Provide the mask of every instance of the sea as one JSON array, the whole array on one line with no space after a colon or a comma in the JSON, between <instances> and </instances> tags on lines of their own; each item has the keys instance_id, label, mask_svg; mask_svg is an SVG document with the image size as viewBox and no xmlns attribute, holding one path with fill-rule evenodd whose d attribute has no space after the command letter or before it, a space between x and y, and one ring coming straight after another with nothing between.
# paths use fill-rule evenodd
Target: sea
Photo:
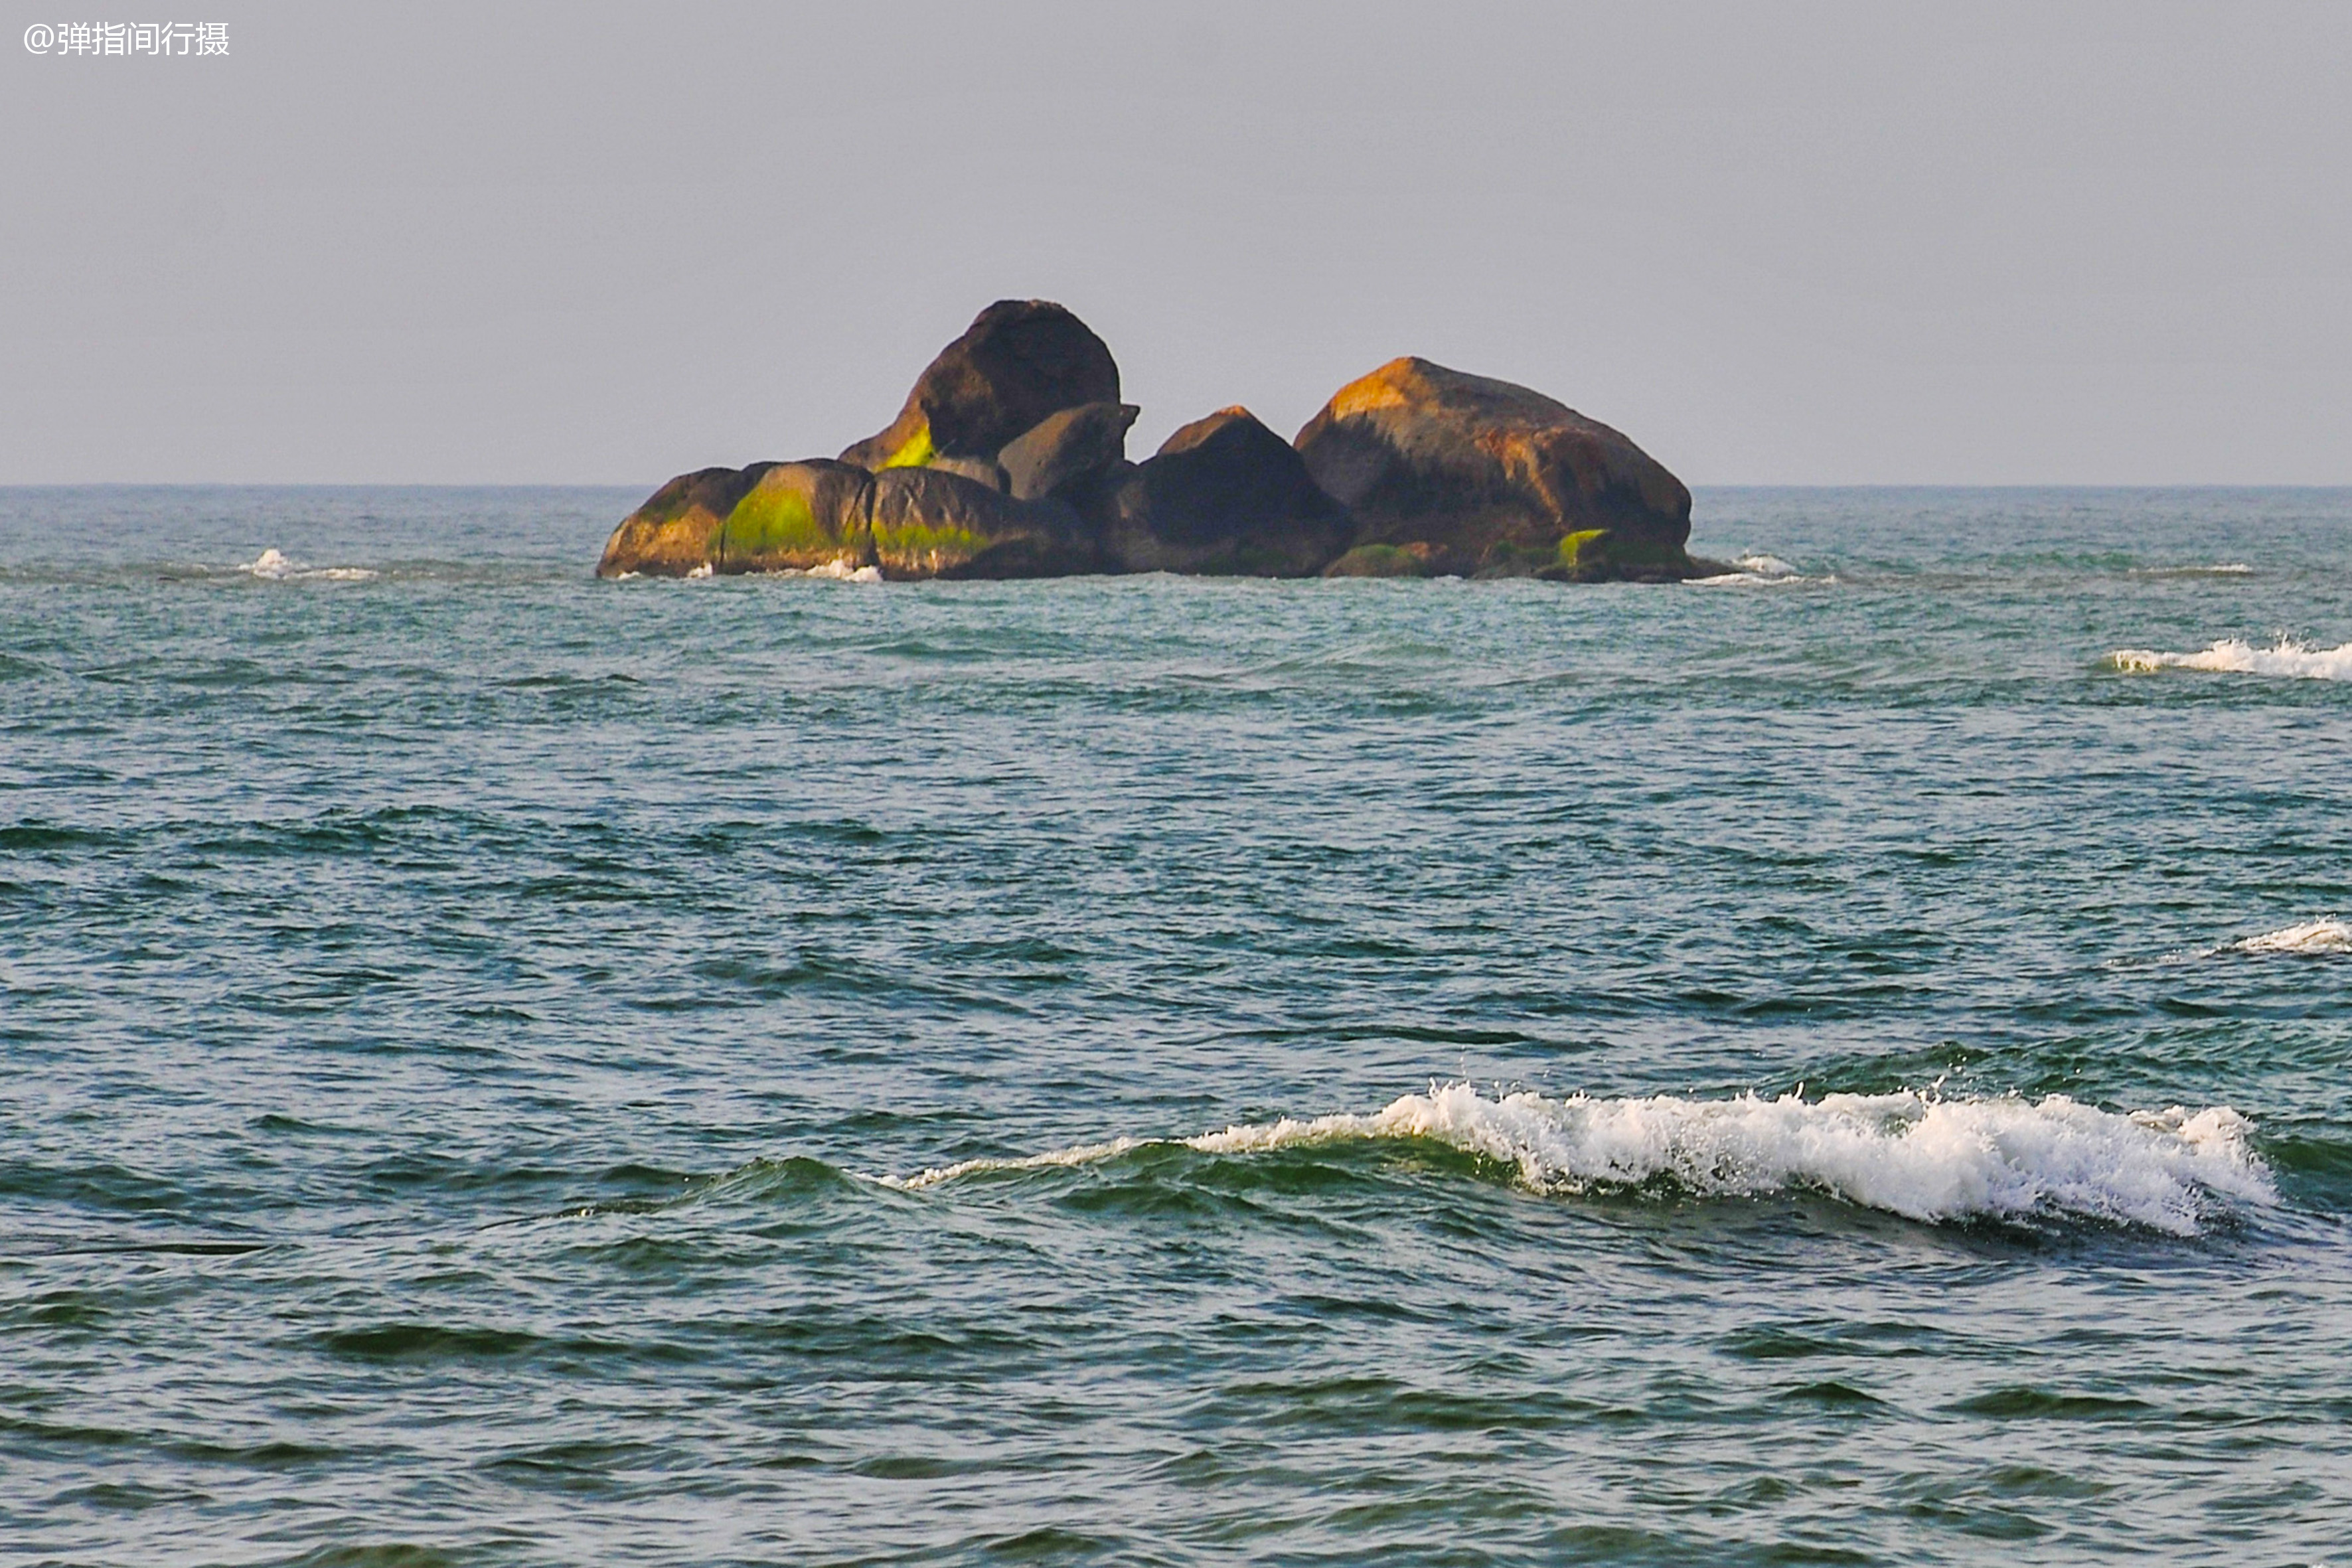
<instances>
[{"instance_id":1,"label":"sea","mask_svg":"<svg viewBox=\"0 0 2352 1568\"><path fill-rule=\"evenodd\" d=\"M2309 1563L2352 1562L2352 490L1702 489L1693 545L1739 570L1685 585L1121 578L919 584L797 577L595 581L595 556L635 489L79 488L0 492L0 1561L10 1564L1302 1564Z\"/></svg>"}]
</instances>

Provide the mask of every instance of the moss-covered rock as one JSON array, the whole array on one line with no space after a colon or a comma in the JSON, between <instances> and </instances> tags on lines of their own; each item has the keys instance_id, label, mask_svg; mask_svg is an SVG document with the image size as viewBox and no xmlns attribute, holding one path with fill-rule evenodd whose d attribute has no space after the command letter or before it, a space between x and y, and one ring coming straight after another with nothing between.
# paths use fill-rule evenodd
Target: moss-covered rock
<instances>
[{"instance_id":1,"label":"moss-covered rock","mask_svg":"<svg viewBox=\"0 0 2352 1568\"><path fill-rule=\"evenodd\" d=\"M895 579L947 578L1007 578L1068 574L1097 569L1090 531L1073 510L1056 501L1021 501L962 477L930 468L890 468L874 476L867 515L874 556L885 576Z\"/></svg>"},{"instance_id":2,"label":"moss-covered rock","mask_svg":"<svg viewBox=\"0 0 2352 1568\"><path fill-rule=\"evenodd\" d=\"M833 459L705 469L672 479L615 529L597 569L602 576L875 568L892 577L1045 575L1093 571L1340 576L1531 576L1569 581L1683 578L1725 570L1687 555L1690 493L1623 435L1529 389L1406 357L1343 387L1289 444L1237 406L1184 426L1140 466L1127 460L1124 439L1139 411L1118 401L1119 371L1103 342L1063 306L1042 300L998 300L927 366L892 426Z\"/></svg>"},{"instance_id":3,"label":"moss-covered rock","mask_svg":"<svg viewBox=\"0 0 2352 1568\"><path fill-rule=\"evenodd\" d=\"M795 462L760 462L740 469L713 468L680 476L667 483L616 528L597 567L600 577L631 574L674 576L799 570L869 563L872 554L866 522L871 476L853 466L822 458Z\"/></svg>"},{"instance_id":4,"label":"moss-covered rock","mask_svg":"<svg viewBox=\"0 0 2352 1568\"><path fill-rule=\"evenodd\" d=\"M1236 575L1298 576L1317 574L1346 548L1352 525L1346 510L1316 485L1294 448L1238 405L1188 425L1171 436L1155 456L1126 475L1108 498L1101 521L1104 556L1110 570L1131 572L1162 571Z\"/></svg>"},{"instance_id":5,"label":"moss-covered rock","mask_svg":"<svg viewBox=\"0 0 2352 1568\"><path fill-rule=\"evenodd\" d=\"M1375 578L1425 577L1433 575L1433 547L1421 541L1402 545L1376 543L1355 546L1328 565L1321 574L1332 578Z\"/></svg>"},{"instance_id":6,"label":"moss-covered rock","mask_svg":"<svg viewBox=\"0 0 2352 1568\"><path fill-rule=\"evenodd\" d=\"M824 458L760 466L759 475L723 521L715 542L713 569L721 574L824 569L838 565L855 567L871 563L873 552L867 517L872 477L858 467Z\"/></svg>"},{"instance_id":7,"label":"moss-covered rock","mask_svg":"<svg viewBox=\"0 0 2352 1568\"><path fill-rule=\"evenodd\" d=\"M1577 579L1687 577L1704 570L1686 554L1691 496L1679 480L1622 434L1527 387L1454 371L1418 358L1403 357L1342 388L1297 436L1296 446L1315 480L1356 514L1356 544L1429 544L1435 571L1472 575L1536 575Z\"/></svg>"},{"instance_id":8,"label":"moss-covered rock","mask_svg":"<svg viewBox=\"0 0 2352 1568\"><path fill-rule=\"evenodd\" d=\"M887 468L928 467L943 458L995 461L1001 449L1057 410L1119 398L1118 371L1106 344L1072 312L1050 300L1000 300L981 312L967 331L940 353L921 374L898 417L885 430L844 450L842 459L877 472Z\"/></svg>"}]
</instances>

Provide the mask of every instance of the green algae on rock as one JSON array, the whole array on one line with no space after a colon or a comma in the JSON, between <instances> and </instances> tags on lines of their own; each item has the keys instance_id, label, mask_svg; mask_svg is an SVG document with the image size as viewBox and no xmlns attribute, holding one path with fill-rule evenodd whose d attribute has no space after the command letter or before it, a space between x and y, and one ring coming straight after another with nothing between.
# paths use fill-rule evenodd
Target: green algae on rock
<instances>
[{"instance_id":1,"label":"green algae on rock","mask_svg":"<svg viewBox=\"0 0 2352 1568\"><path fill-rule=\"evenodd\" d=\"M1424 542L1403 546L1373 542L1354 547L1326 567L1322 575L1333 578L1421 578L1432 575L1431 562L1434 550Z\"/></svg>"},{"instance_id":2,"label":"green algae on rock","mask_svg":"<svg viewBox=\"0 0 2352 1568\"><path fill-rule=\"evenodd\" d=\"M713 569L723 574L863 566L873 562L867 494L875 481L859 468L824 458L767 465L727 517L719 533Z\"/></svg>"},{"instance_id":3,"label":"green algae on rock","mask_svg":"<svg viewBox=\"0 0 2352 1568\"><path fill-rule=\"evenodd\" d=\"M871 476L853 466L822 458L795 462L761 462L741 469L709 468L672 479L621 523L610 538L597 569L600 576L642 575L681 576L820 569L870 564L872 554L866 522Z\"/></svg>"},{"instance_id":4,"label":"green algae on rock","mask_svg":"<svg viewBox=\"0 0 2352 1568\"><path fill-rule=\"evenodd\" d=\"M1184 426L1140 466L1126 459L1125 438L1139 410L1118 401L1119 371L1104 342L1064 306L1045 300L997 300L931 361L890 426L831 458L697 470L668 482L614 531L598 568L600 576L874 569L885 577L1002 577L1154 571L1265 576L1530 576L1559 581L1675 580L1728 570L1688 556L1690 495L1679 480L1624 436L1526 387L1402 357L1341 389L1290 444L1236 405Z\"/></svg>"},{"instance_id":5,"label":"green algae on rock","mask_svg":"<svg viewBox=\"0 0 2352 1568\"><path fill-rule=\"evenodd\" d=\"M1075 574L1098 569L1091 539L1079 515L1058 501L1022 501L960 475L929 468L887 468L873 477L867 521L875 560L887 578L1003 578Z\"/></svg>"}]
</instances>

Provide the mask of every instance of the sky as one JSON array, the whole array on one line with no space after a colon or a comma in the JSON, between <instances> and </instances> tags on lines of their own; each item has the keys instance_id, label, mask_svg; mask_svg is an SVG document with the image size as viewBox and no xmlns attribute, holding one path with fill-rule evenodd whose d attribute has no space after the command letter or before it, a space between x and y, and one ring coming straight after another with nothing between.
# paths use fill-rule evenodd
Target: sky
<instances>
[{"instance_id":1,"label":"sky","mask_svg":"<svg viewBox=\"0 0 2352 1568\"><path fill-rule=\"evenodd\" d=\"M1139 458L1181 424L1238 402L1288 436L1343 384L1404 353L1534 386L1625 432L1692 484L2352 484L2352 4L1479 3L1473 0L823 5L205 1L228 53L153 58L35 55L20 39L71 17L53 3L0 2L0 482L656 483L690 468L829 454L887 424L928 359L995 298L1058 299L1102 333L1120 363Z\"/></svg>"}]
</instances>

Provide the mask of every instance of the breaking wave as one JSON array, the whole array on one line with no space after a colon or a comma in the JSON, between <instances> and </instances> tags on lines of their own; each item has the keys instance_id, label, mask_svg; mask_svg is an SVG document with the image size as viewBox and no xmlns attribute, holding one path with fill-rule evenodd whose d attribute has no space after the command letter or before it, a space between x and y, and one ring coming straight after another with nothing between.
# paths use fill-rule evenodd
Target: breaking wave
<instances>
[{"instance_id":1,"label":"breaking wave","mask_svg":"<svg viewBox=\"0 0 2352 1568\"><path fill-rule=\"evenodd\" d=\"M2158 578L2221 576L2226 577L2252 575L2254 569L2249 563L2231 562L2215 563L2134 568L2130 572L2130 575Z\"/></svg>"},{"instance_id":2,"label":"breaking wave","mask_svg":"<svg viewBox=\"0 0 2352 1568\"><path fill-rule=\"evenodd\" d=\"M2330 679L2352 679L2352 642L2327 649L2315 649L2284 637L2270 648L2258 648L2241 638L2220 639L2202 651L2190 653L2135 649L2116 650L2109 658L2117 669L2128 673L2148 673L2169 668Z\"/></svg>"},{"instance_id":3,"label":"breaking wave","mask_svg":"<svg viewBox=\"0 0 2352 1568\"><path fill-rule=\"evenodd\" d=\"M1836 583L1835 575L1808 576L1785 561L1767 553L1751 552L1741 555L1730 563L1736 569L1727 573L1687 580L1696 585L1722 585L1748 584L1788 584Z\"/></svg>"},{"instance_id":4,"label":"breaking wave","mask_svg":"<svg viewBox=\"0 0 2352 1568\"><path fill-rule=\"evenodd\" d=\"M814 577L867 584L880 583L884 580L879 568L871 564L853 567L847 560L837 559L805 570L787 572L783 575Z\"/></svg>"},{"instance_id":5,"label":"breaking wave","mask_svg":"<svg viewBox=\"0 0 2352 1568\"><path fill-rule=\"evenodd\" d=\"M2244 939L2232 945L2239 951L2255 952L2322 953L2352 953L2352 924L2336 917L2325 917Z\"/></svg>"},{"instance_id":6,"label":"breaking wave","mask_svg":"<svg viewBox=\"0 0 2352 1568\"><path fill-rule=\"evenodd\" d=\"M347 566L318 568L288 557L274 546L263 550L254 561L242 563L235 569L257 578L272 581L363 581L374 578L379 574L372 569Z\"/></svg>"},{"instance_id":7,"label":"breaking wave","mask_svg":"<svg viewBox=\"0 0 2352 1568\"><path fill-rule=\"evenodd\" d=\"M2072 1219L2137 1225L2179 1236L2195 1235L2221 1202L2273 1203L2277 1197L2267 1169L2250 1145L2251 1122L2227 1107L2110 1113L2064 1097L1945 1100L1927 1092L1731 1100L1548 1098L1526 1090L1490 1099L1460 1082L1402 1097L1380 1111L1234 1126L1177 1141L1115 1140L1015 1159L972 1160L885 1182L904 1189L929 1188L979 1173L1090 1164L1155 1144L1239 1156L1294 1146L1372 1141L1430 1141L1509 1165L1525 1186L1541 1193L1589 1193L1664 1183L1692 1195L1745 1197L1808 1189L1920 1221Z\"/></svg>"}]
</instances>

